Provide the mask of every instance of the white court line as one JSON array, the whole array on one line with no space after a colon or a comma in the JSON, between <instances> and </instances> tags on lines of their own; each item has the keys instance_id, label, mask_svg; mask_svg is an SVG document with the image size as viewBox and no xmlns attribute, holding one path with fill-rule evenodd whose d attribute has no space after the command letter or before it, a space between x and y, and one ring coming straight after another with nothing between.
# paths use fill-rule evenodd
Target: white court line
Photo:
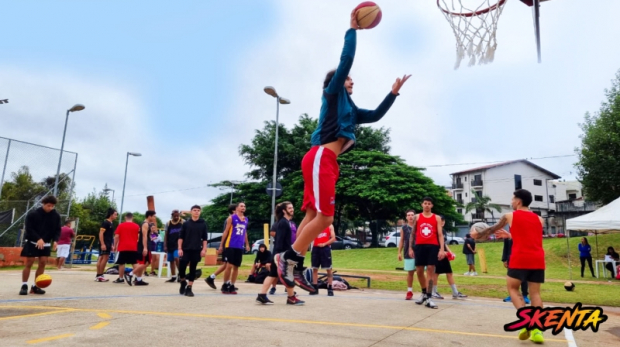
<instances>
[{"instance_id":1,"label":"white court line","mask_svg":"<svg viewBox=\"0 0 620 347\"><path fill-rule=\"evenodd\" d=\"M571 329L565 328L564 327L564 332L566 340L567 340L568 344L569 347L577 347L577 345L576 343Z\"/></svg>"}]
</instances>

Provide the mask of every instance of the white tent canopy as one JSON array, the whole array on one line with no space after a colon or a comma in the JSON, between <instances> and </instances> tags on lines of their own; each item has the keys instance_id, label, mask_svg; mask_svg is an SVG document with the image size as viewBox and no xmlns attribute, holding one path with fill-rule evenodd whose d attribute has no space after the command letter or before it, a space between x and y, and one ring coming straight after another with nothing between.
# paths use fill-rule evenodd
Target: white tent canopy
<instances>
[{"instance_id":1,"label":"white tent canopy","mask_svg":"<svg viewBox=\"0 0 620 347\"><path fill-rule=\"evenodd\" d=\"M566 220L566 229L571 230L590 231L599 234L614 232L620 232L620 197L612 202L588 214Z\"/></svg>"}]
</instances>

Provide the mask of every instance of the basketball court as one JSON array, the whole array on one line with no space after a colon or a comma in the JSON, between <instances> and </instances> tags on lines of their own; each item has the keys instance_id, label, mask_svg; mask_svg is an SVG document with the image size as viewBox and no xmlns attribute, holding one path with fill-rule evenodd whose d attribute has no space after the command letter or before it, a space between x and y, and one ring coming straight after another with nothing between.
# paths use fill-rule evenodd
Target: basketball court
<instances>
[{"instance_id":1,"label":"basketball court","mask_svg":"<svg viewBox=\"0 0 620 347\"><path fill-rule=\"evenodd\" d=\"M459 301L448 299L438 302L439 309L432 310L404 300L404 293L372 290L337 292L335 297L301 295L307 306L297 307L284 305L286 298L280 286L276 295L271 297L276 305L263 307L254 302L259 285L239 283L240 295L223 295L211 289L200 279L195 286L195 298L179 296L177 284L164 283L165 279L148 278L150 285L146 287L130 287L125 284L95 283L92 272L78 271L49 271L55 281L44 296L19 296L20 271L2 272L0 284L0 338L4 346L44 345L48 346L109 345L142 346L146 343L161 346L187 345L241 346L245 345L308 346L512 346L532 345L530 341L519 341L514 333L503 332L503 324L514 319L515 312L511 305L493 299L475 298ZM556 336L546 333L546 346L617 346L620 335L620 309L604 309L609 318L598 333L587 332L561 333Z\"/></svg>"}]
</instances>

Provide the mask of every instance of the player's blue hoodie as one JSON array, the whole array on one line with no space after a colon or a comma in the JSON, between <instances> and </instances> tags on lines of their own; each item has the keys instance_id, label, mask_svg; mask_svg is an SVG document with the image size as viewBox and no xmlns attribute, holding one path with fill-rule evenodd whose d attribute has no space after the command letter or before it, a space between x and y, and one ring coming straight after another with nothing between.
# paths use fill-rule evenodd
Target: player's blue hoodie
<instances>
[{"instance_id":1,"label":"player's blue hoodie","mask_svg":"<svg viewBox=\"0 0 620 347\"><path fill-rule=\"evenodd\" d=\"M390 108L397 96L390 92L376 110L369 110L358 108L354 103L344 86L345 81L349 74L354 59L356 47L356 29L349 29L345 35L345 42L340 62L335 74L327 87L323 90L322 103L318 127L312 135L311 142L313 146L321 145L335 141L339 138L344 138L348 139L342 149L342 153L351 149L355 142L355 136L354 131L357 124L371 123L380 120Z\"/></svg>"}]
</instances>

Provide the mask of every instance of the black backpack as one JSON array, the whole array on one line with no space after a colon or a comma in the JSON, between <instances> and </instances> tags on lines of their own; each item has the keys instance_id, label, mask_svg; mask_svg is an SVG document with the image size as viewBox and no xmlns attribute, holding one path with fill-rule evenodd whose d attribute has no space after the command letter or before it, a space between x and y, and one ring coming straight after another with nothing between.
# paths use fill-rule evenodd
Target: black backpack
<instances>
[{"instance_id":1,"label":"black backpack","mask_svg":"<svg viewBox=\"0 0 620 347\"><path fill-rule=\"evenodd\" d=\"M262 284L269 274L269 272L265 267L261 267L259 271L255 274L254 279L254 283L258 283Z\"/></svg>"}]
</instances>

